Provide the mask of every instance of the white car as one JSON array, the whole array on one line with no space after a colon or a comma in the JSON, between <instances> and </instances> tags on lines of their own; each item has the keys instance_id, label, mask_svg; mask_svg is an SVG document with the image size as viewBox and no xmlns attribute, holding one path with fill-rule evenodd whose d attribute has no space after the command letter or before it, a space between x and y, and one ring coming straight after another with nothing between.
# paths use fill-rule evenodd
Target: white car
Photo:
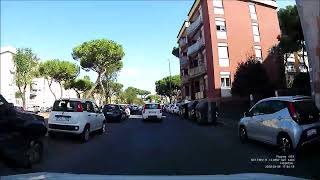
<instances>
[{"instance_id":1,"label":"white car","mask_svg":"<svg viewBox=\"0 0 320 180\"><path fill-rule=\"evenodd\" d=\"M95 103L94 101L74 98L72 99L61 99L54 102L53 108L49 116L48 123L48 130L49 136L53 137L57 133L69 133L79 135L84 143L89 140L91 132L99 130L102 135L106 130L106 125L105 116Z\"/></svg>"},{"instance_id":2,"label":"white car","mask_svg":"<svg viewBox=\"0 0 320 180\"><path fill-rule=\"evenodd\" d=\"M142 113L143 120L157 120L161 121L162 119L162 108L160 104L156 103L147 103L146 105L145 103Z\"/></svg>"}]
</instances>

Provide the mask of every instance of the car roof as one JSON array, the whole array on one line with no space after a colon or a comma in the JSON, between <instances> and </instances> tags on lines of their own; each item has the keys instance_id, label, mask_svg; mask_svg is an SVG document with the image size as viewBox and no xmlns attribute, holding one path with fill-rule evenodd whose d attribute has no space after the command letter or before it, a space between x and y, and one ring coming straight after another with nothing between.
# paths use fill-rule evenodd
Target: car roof
<instances>
[{"instance_id":1,"label":"car roof","mask_svg":"<svg viewBox=\"0 0 320 180\"><path fill-rule=\"evenodd\" d=\"M64 100L75 101L79 101L83 102L88 101L93 102L95 101L91 99L87 99L75 98L61 98L57 100Z\"/></svg>"},{"instance_id":2,"label":"car roof","mask_svg":"<svg viewBox=\"0 0 320 180\"><path fill-rule=\"evenodd\" d=\"M303 100L311 100L313 99L309 96L306 96L299 95L295 96L284 96L272 97L263 99L258 102L261 102L273 100L277 100L284 101L293 102Z\"/></svg>"}]
</instances>

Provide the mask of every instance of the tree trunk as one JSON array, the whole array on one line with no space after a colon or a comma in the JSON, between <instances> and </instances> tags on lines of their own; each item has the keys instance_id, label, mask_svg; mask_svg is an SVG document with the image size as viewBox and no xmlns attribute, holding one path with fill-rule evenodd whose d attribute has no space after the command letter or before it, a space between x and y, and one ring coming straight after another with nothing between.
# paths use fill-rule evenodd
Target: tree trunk
<instances>
[{"instance_id":1,"label":"tree trunk","mask_svg":"<svg viewBox=\"0 0 320 180\"><path fill-rule=\"evenodd\" d=\"M75 90L76 94L77 92L77 97L80 98L81 98L80 93L79 91Z\"/></svg>"},{"instance_id":2,"label":"tree trunk","mask_svg":"<svg viewBox=\"0 0 320 180\"><path fill-rule=\"evenodd\" d=\"M18 86L19 91L21 95L23 109L26 110L26 104L25 91L24 92L22 91L20 86Z\"/></svg>"},{"instance_id":3,"label":"tree trunk","mask_svg":"<svg viewBox=\"0 0 320 180\"><path fill-rule=\"evenodd\" d=\"M63 87L61 83L62 82L58 82L60 86L60 99L62 99L63 95Z\"/></svg>"},{"instance_id":4,"label":"tree trunk","mask_svg":"<svg viewBox=\"0 0 320 180\"><path fill-rule=\"evenodd\" d=\"M94 85L86 94L85 97L87 98L91 97L90 96L93 92L96 87L100 81L100 76L102 75L98 73L98 76Z\"/></svg>"},{"instance_id":5,"label":"tree trunk","mask_svg":"<svg viewBox=\"0 0 320 180\"><path fill-rule=\"evenodd\" d=\"M102 79L103 75L107 72L105 71L101 73L99 77L98 75L99 81L99 83L102 89L102 92L104 96L106 96L105 100L107 101L105 102L108 102L107 97L109 95L107 95L104 87L102 83Z\"/></svg>"},{"instance_id":6,"label":"tree trunk","mask_svg":"<svg viewBox=\"0 0 320 180\"><path fill-rule=\"evenodd\" d=\"M50 83L49 80L47 80L48 82L49 89L50 91L53 95L56 101L56 99L57 99L55 94L54 93L51 88L51 86L53 82L53 80L50 80Z\"/></svg>"}]
</instances>

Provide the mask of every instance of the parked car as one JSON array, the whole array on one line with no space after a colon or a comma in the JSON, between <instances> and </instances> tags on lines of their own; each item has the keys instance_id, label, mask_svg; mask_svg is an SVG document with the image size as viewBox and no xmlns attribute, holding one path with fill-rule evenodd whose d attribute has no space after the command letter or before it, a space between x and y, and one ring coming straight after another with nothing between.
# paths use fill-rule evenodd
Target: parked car
<instances>
[{"instance_id":1,"label":"parked car","mask_svg":"<svg viewBox=\"0 0 320 180\"><path fill-rule=\"evenodd\" d=\"M90 137L90 133L94 131L99 131L102 135L106 130L106 125L105 116L95 103L94 101L90 100L81 99L75 98L68 99L60 99L55 101L51 112L48 119L49 133L48 131L50 137L54 137L56 133L67 133L71 134L80 135L82 141L87 142Z\"/></svg>"},{"instance_id":2,"label":"parked car","mask_svg":"<svg viewBox=\"0 0 320 180\"><path fill-rule=\"evenodd\" d=\"M195 108L196 118L197 123L200 124L205 124L212 123L216 122L216 121L218 117L218 106L216 102L210 101L208 99L204 99L199 101ZM209 109L209 105L211 106Z\"/></svg>"},{"instance_id":3,"label":"parked car","mask_svg":"<svg viewBox=\"0 0 320 180\"><path fill-rule=\"evenodd\" d=\"M173 104L172 109L172 113L174 114L178 114L179 112L179 105L177 104Z\"/></svg>"},{"instance_id":4,"label":"parked car","mask_svg":"<svg viewBox=\"0 0 320 180\"><path fill-rule=\"evenodd\" d=\"M139 107L136 105L132 105L130 110L131 110L132 115L133 114L137 114L139 111Z\"/></svg>"},{"instance_id":5,"label":"parked car","mask_svg":"<svg viewBox=\"0 0 320 180\"><path fill-rule=\"evenodd\" d=\"M142 112L142 116L144 121L149 120L155 120L162 121L162 112L161 105L157 103L148 103L146 104L145 104Z\"/></svg>"},{"instance_id":6,"label":"parked car","mask_svg":"<svg viewBox=\"0 0 320 180\"><path fill-rule=\"evenodd\" d=\"M47 133L47 129L43 117L33 114L21 111L15 109L12 103L8 103L0 93L0 155L8 159L15 161L19 166L26 167L31 167L32 165L41 161L45 147L43 139L46 133Z\"/></svg>"},{"instance_id":7,"label":"parked car","mask_svg":"<svg viewBox=\"0 0 320 180\"><path fill-rule=\"evenodd\" d=\"M14 106L14 109L18 111L24 112L24 108L20 106Z\"/></svg>"},{"instance_id":8,"label":"parked car","mask_svg":"<svg viewBox=\"0 0 320 180\"><path fill-rule=\"evenodd\" d=\"M105 117L107 122L115 121L120 122L126 119L128 115L127 116L126 110L121 107L121 105L113 104L108 104L104 106L103 111Z\"/></svg>"},{"instance_id":9,"label":"parked car","mask_svg":"<svg viewBox=\"0 0 320 180\"><path fill-rule=\"evenodd\" d=\"M254 105L244 116L239 123L239 135L241 142L245 142L248 138L264 142L269 144L278 146L283 155L291 152L306 144L320 140L320 124L319 111L310 97L302 96L284 96L282 97L274 97L261 100Z\"/></svg>"},{"instance_id":10,"label":"parked car","mask_svg":"<svg viewBox=\"0 0 320 180\"><path fill-rule=\"evenodd\" d=\"M197 105L199 101L195 100L193 102L192 100L189 104L188 102L188 119L191 120L196 121L196 114L195 110L196 106Z\"/></svg>"},{"instance_id":11,"label":"parked car","mask_svg":"<svg viewBox=\"0 0 320 180\"><path fill-rule=\"evenodd\" d=\"M187 119L188 117L188 104L191 102L189 101L185 101L180 104L180 109L179 107L180 113L179 111L180 116Z\"/></svg>"}]
</instances>

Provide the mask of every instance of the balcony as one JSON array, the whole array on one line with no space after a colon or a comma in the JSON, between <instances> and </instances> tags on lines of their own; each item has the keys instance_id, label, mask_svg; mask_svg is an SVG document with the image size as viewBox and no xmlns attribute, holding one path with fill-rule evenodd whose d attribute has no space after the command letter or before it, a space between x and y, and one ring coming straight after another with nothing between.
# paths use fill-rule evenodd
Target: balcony
<instances>
[{"instance_id":1,"label":"balcony","mask_svg":"<svg viewBox=\"0 0 320 180\"><path fill-rule=\"evenodd\" d=\"M180 37L179 44L180 48L185 47L187 44L187 38L183 37L181 39Z\"/></svg>"},{"instance_id":2,"label":"balcony","mask_svg":"<svg viewBox=\"0 0 320 180\"><path fill-rule=\"evenodd\" d=\"M199 76L206 73L207 72L205 67L204 65L200 65L194 68L189 69L189 78L191 78Z\"/></svg>"},{"instance_id":3,"label":"balcony","mask_svg":"<svg viewBox=\"0 0 320 180\"><path fill-rule=\"evenodd\" d=\"M188 36L190 36L201 26L203 21L202 16L203 15L199 15L199 16L195 21L190 24L190 25L186 30Z\"/></svg>"},{"instance_id":4,"label":"balcony","mask_svg":"<svg viewBox=\"0 0 320 180\"><path fill-rule=\"evenodd\" d=\"M185 66L189 64L189 62L187 56L183 56L179 58L180 60L180 66Z\"/></svg>"},{"instance_id":5,"label":"balcony","mask_svg":"<svg viewBox=\"0 0 320 180\"><path fill-rule=\"evenodd\" d=\"M204 39L202 38L201 37L198 41L189 47L188 46L187 54L188 56L193 54L197 52L202 49L205 45Z\"/></svg>"},{"instance_id":6,"label":"balcony","mask_svg":"<svg viewBox=\"0 0 320 180\"><path fill-rule=\"evenodd\" d=\"M195 95L195 99L203 99L204 97L204 92L202 91L198 92L196 92Z\"/></svg>"}]
</instances>

